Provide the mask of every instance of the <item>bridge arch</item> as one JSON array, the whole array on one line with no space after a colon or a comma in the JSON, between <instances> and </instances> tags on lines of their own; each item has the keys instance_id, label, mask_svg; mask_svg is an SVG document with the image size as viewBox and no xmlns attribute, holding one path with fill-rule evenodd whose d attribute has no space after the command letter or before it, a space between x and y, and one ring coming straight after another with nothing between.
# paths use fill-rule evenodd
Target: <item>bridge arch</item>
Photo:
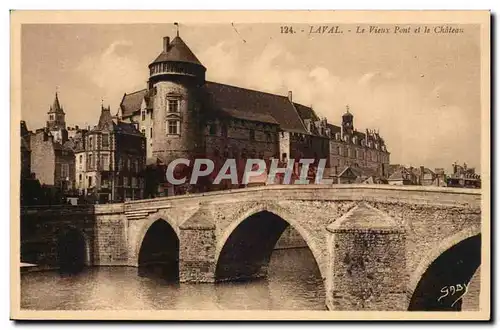
<instances>
[{"instance_id":1,"label":"bridge arch","mask_svg":"<svg viewBox=\"0 0 500 330\"><path fill-rule=\"evenodd\" d=\"M283 232L288 226L292 226L302 237L306 243L314 258L315 263L324 281L326 272L323 267L323 262L321 251L316 245L310 233L290 214L285 209L273 204L261 204L246 211L224 228L218 239L215 253L216 275L215 273L216 281L227 280L231 278L223 276L221 267L228 261L227 256L229 252L237 258L241 256L242 248L251 248L252 242L244 242L242 232L247 236L252 233L254 235L260 235L260 245L264 245L260 255L263 268L261 273L247 276L242 276L242 279L262 276L267 270L267 266L275 245ZM258 231L258 224L265 224L272 227L262 227ZM231 248L236 249L240 251L230 251Z\"/></svg>"},{"instance_id":2,"label":"bridge arch","mask_svg":"<svg viewBox=\"0 0 500 330\"><path fill-rule=\"evenodd\" d=\"M180 231L176 221L169 216L161 212L157 212L148 216L145 220L140 221L139 228L131 233L136 233L130 237L131 239L133 250L133 254L131 257L131 261L133 265L138 266L138 262L139 254L141 247L147 232L154 223L159 220L167 222L174 231L179 239L180 235Z\"/></svg>"},{"instance_id":3,"label":"bridge arch","mask_svg":"<svg viewBox=\"0 0 500 330\"><path fill-rule=\"evenodd\" d=\"M56 239L55 243L56 247L56 260L57 266L62 273L76 273L81 271L85 267L91 265L91 249L88 237L84 231L74 226L66 226L56 229L55 235Z\"/></svg>"},{"instance_id":4,"label":"bridge arch","mask_svg":"<svg viewBox=\"0 0 500 330\"><path fill-rule=\"evenodd\" d=\"M159 215L157 215L149 218L146 224L142 226L137 243L137 251L136 255L137 265L139 269L139 275L144 275L153 273L160 276L165 279L170 280L177 281L179 277L179 236L178 227L171 220L165 219Z\"/></svg>"},{"instance_id":5,"label":"bridge arch","mask_svg":"<svg viewBox=\"0 0 500 330\"><path fill-rule=\"evenodd\" d=\"M460 310L461 302L454 302L461 295L457 293L452 295L450 286L463 285L468 283L479 267L481 262L481 236L480 229L475 227L464 229L457 233L444 239L424 257L410 277L407 297L409 310ZM456 264L464 265L456 269L452 266ZM433 292L428 292L430 288ZM453 278L449 279L451 274ZM446 300L450 300L450 304Z\"/></svg>"}]
</instances>

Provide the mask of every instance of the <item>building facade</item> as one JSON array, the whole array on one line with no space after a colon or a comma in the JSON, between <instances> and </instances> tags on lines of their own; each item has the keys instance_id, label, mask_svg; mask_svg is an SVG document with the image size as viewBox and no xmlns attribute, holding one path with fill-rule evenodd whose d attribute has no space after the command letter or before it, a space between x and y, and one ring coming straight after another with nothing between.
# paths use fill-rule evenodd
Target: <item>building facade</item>
<instances>
[{"instance_id":1,"label":"building facade","mask_svg":"<svg viewBox=\"0 0 500 330\"><path fill-rule=\"evenodd\" d=\"M61 192L68 192L74 188L75 160L73 150L65 145L55 140L51 132L46 128L42 128L31 134L29 140L30 142L29 146L31 151L31 170L42 185L52 186L61 190Z\"/></svg>"},{"instance_id":2,"label":"building facade","mask_svg":"<svg viewBox=\"0 0 500 330\"><path fill-rule=\"evenodd\" d=\"M76 187L82 195L93 196L100 203L140 199L144 197L144 170L146 159L146 139L133 124L122 122L112 117L109 107L102 107L98 124L92 130L82 130L76 134L72 141L75 154L76 169L75 174Z\"/></svg>"},{"instance_id":3,"label":"building facade","mask_svg":"<svg viewBox=\"0 0 500 330\"><path fill-rule=\"evenodd\" d=\"M149 64L149 79L145 89L124 95L117 116L122 120L135 125L144 135L146 140L148 163L155 164L159 163L166 164L177 158L193 159L199 157L218 159L231 158L242 159L256 157L265 159L276 158L283 160L304 158L325 159L330 173L340 173L345 166L369 167L377 171L382 176L387 175L390 154L381 136L375 131L358 132L354 126L354 116L348 109L342 117L342 126L330 125L326 119L320 119L312 108L295 102L290 91L287 96L272 94L209 81L205 79L206 69L178 35L171 41L169 37L163 38L163 49L154 61Z\"/></svg>"}]
</instances>

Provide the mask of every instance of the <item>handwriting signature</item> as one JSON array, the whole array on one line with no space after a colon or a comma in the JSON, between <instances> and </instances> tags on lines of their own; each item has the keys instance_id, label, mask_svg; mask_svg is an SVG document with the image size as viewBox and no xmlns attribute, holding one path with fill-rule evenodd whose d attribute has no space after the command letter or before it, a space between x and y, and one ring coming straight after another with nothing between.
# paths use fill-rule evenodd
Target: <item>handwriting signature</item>
<instances>
[{"instance_id":1,"label":"handwriting signature","mask_svg":"<svg viewBox=\"0 0 500 330\"><path fill-rule=\"evenodd\" d=\"M458 284L449 286L445 286L439 291L444 294L440 296L437 301L439 302L442 299L448 296L453 296L459 292L463 292L451 305L452 308L456 302L463 298L463 296L467 293L468 289L468 284L464 283L465 284Z\"/></svg>"}]
</instances>

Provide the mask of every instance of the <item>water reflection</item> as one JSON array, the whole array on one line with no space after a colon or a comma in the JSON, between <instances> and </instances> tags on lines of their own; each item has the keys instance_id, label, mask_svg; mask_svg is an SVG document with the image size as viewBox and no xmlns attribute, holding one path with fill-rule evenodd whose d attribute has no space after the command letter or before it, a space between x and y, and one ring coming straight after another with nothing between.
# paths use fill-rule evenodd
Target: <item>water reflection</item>
<instances>
[{"instance_id":1,"label":"water reflection","mask_svg":"<svg viewBox=\"0 0 500 330\"><path fill-rule=\"evenodd\" d=\"M157 275L139 276L137 268L121 267L110 267L90 268L77 275L62 277L56 272L42 272L21 274L21 305L23 309L68 310L119 310L150 309L154 310L169 309L189 310L234 309L267 310L324 310L325 295L322 280L312 255L308 249L276 250L271 259L268 278L248 282L209 284L181 284L167 282Z\"/></svg>"}]
</instances>

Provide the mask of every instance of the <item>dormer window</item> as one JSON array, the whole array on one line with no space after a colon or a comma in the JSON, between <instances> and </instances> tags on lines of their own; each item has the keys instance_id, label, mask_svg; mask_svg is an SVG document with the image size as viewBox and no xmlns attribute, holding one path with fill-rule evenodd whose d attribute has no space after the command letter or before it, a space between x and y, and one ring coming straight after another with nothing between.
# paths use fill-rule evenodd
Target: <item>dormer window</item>
<instances>
[{"instance_id":1,"label":"dormer window","mask_svg":"<svg viewBox=\"0 0 500 330\"><path fill-rule=\"evenodd\" d=\"M142 121L145 121L146 117L146 110L142 110L141 113L141 117Z\"/></svg>"},{"instance_id":2,"label":"dormer window","mask_svg":"<svg viewBox=\"0 0 500 330\"><path fill-rule=\"evenodd\" d=\"M167 111L170 113L178 113L179 111L179 100L177 99L167 99Z\"/></svg>"}]
</instances>

